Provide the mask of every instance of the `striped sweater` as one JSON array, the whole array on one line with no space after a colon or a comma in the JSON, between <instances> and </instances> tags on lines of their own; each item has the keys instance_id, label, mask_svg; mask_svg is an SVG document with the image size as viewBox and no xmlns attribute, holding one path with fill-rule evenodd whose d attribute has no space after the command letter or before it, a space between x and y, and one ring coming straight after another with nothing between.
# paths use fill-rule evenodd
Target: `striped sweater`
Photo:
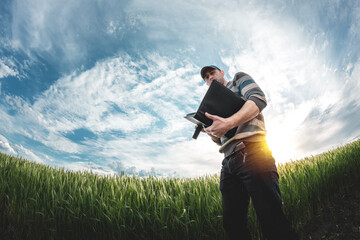
<instances>
[{"instance_id":1,"label":"striped sweater","mask_svg":"<svg viewBox=\"0 0 360 240\"><path fill-rule=\"evenodd\" d=\"M266 107L267 103L265 96L263 92L253 79L247 74L242 72L238 72L234 77L232 81L228 82L227 87L231 90L237 94L246 101L251 100L255 102L261 112L254 118L238 126L235 136L230 139L224 136L220 138L221 146L219 150L221 153L225 147L229 145L234 140L239 139L249 141L263 141L265 138L266 132L263 114L261 111Z\"/></svg>"}]
</instances>

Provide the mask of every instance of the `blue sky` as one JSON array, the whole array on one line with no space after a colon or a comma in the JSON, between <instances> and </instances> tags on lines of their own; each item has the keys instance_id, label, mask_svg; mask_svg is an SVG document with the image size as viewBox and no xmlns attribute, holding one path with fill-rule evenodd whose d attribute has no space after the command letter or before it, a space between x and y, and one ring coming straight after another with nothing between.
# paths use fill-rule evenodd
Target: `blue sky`
<instances>
[{"instance_id":1,"label":"blue sky","mask_svg":"<svg viewBox=\"0 0 360 240\"><path fill-rule=\"evenodd\" d=\"M251 75L264 91L269 103L263 111L268 132L267 140L278 163L295 160L325 151L360 137L360 44L360 1L178 1L147 1L143 0L125 1L107 1L1 0L0 17L0 151L52 166L75 170L90 170L102 174L117 174L123 171L127 174L192 177L219 172L222 158L217 146L204 134L196 140L191 139L194 126L183 118L186 113L195 111L207 88L199 74L202 65L215 64L225 71L227 80L231 80L236 72L243 71Z\"/></svg>"}]
</instances>

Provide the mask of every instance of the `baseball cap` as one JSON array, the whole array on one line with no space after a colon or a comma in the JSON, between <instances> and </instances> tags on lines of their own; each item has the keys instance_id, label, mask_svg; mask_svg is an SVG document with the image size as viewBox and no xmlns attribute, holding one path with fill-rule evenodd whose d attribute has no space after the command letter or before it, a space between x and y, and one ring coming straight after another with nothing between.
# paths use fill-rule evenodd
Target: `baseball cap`
<instances>
[{"instance_id":1,"label":"baseball cap","mask_svg":"<svg viewBox=\"0 0 360 240\"><path fill-rule=\"evenodd\" d=\"M213 65L208 65L210 66L205 66L201 69L200 74L201 72L201 76L204 80L205 74L206 72L210 70L217 69L220 71L221 71L217 66Z\"/></svg>"}]
</instances>

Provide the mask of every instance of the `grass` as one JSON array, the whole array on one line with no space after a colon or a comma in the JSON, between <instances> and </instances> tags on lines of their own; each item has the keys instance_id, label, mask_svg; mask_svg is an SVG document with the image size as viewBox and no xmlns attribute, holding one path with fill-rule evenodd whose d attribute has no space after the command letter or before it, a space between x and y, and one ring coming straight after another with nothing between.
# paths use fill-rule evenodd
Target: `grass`
<instances>
[{"instance_id":1,"label":"grass","mask_svg":"<svg viewBox=\"0 0 360 240\"><path fill-rule=\"evenodd\" d=\"M218 188L219 176L215 175L193 178L162 178L152 177L142 178L134 176L102 176L87 172L74 172L53 168L4 154L0 154L0 239L226 239L222 224L221 194ZM358 173L360 169L360 139L354 142L328 152L293 162L279 165L280 183L284 204L284 210L295 228L299 229L315 214L340 193L345 193L352 183L360 180ZM256 217L251 209L249 226L255 239L260 238Z\"/></svg>"}]
</instances>

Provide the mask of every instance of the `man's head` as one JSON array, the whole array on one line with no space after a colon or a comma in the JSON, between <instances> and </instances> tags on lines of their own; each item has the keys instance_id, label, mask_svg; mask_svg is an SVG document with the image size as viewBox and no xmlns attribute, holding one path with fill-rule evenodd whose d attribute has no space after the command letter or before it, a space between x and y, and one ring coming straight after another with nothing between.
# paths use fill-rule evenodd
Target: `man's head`
<instances>
[{"instance_id":1,"label":"man's head","mask_svg":"<svg viewBox=\"0 0 360 240\"><path fill-rule=\"evenodd\" d=\"M224 77L225 73L216 66L212 65L208 65L210 66L204 66L201 70L200 72L201 76L204 80L208 86L210 85L213 80L215 80L219 82L224 85L227 83Z\"/></svg>"}]
</instances>

